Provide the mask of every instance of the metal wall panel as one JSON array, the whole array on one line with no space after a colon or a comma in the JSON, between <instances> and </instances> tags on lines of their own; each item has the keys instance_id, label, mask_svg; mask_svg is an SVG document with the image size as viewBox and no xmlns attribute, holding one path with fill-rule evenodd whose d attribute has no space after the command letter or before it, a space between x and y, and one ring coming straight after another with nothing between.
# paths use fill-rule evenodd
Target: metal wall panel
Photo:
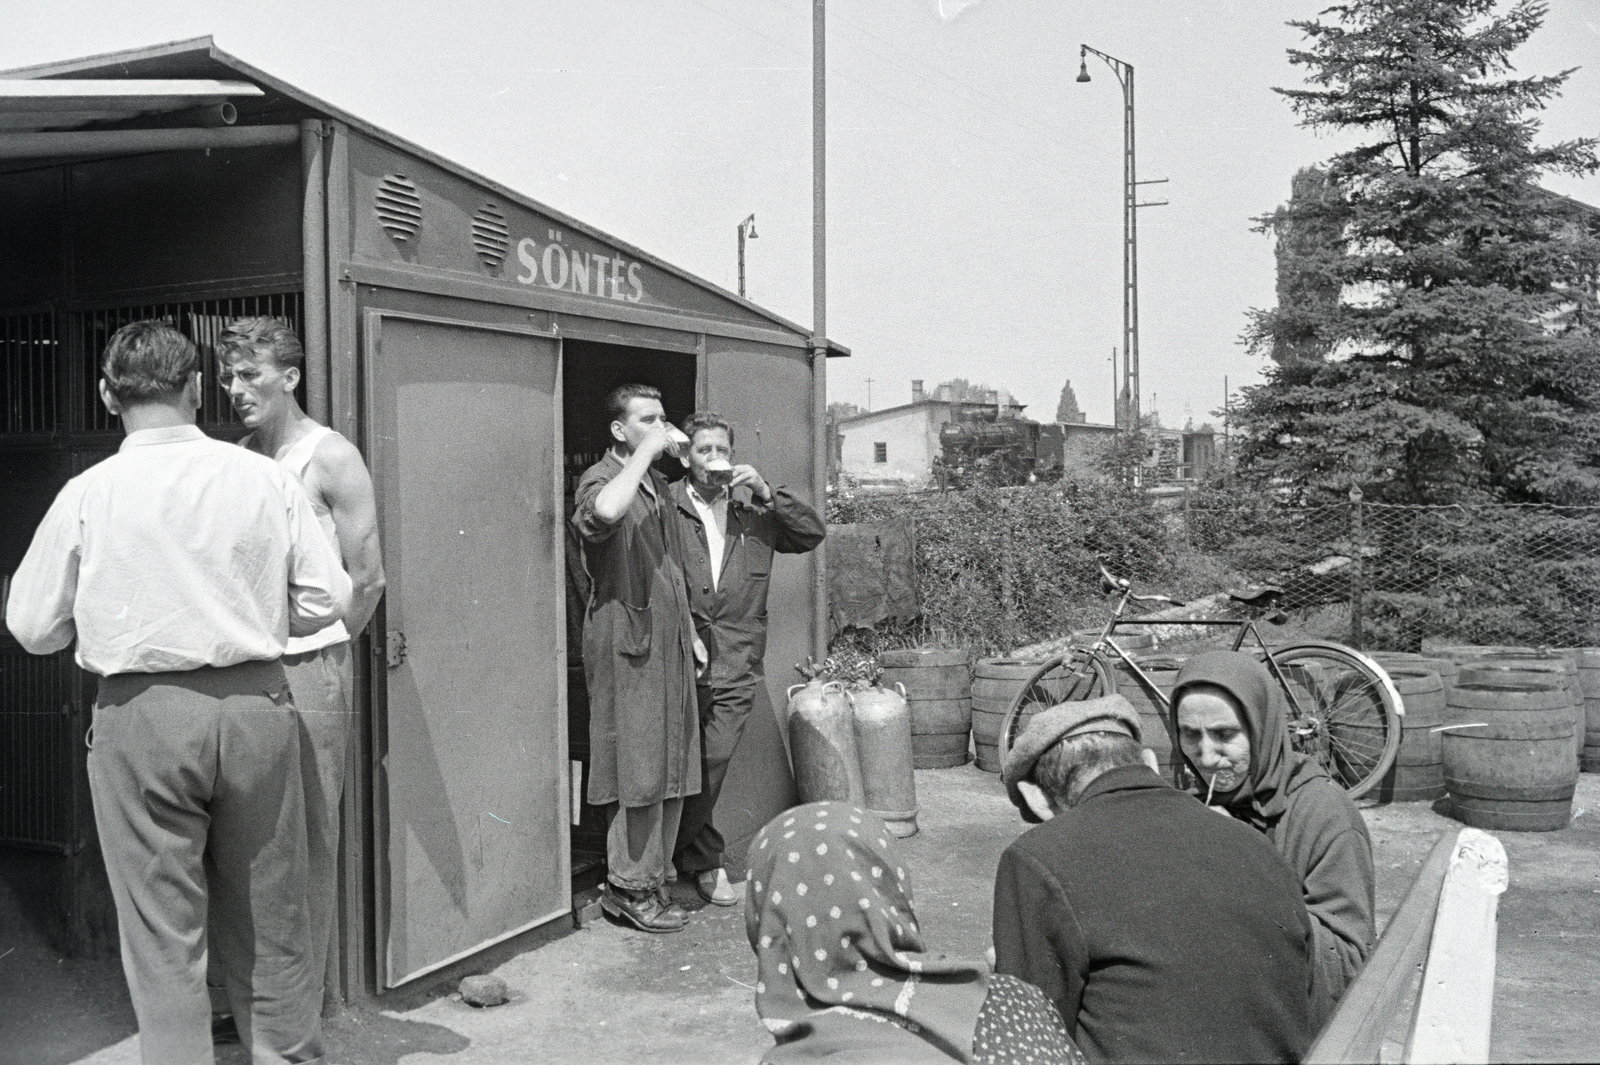
<instances>
[{"instance_id":1,"label":"metal wall panel","mask_svg":"<svg viewBox=\"0 0 1600 1065\"><path fill-rule=\"evenodd\" d=\"M158 153L70 165L69 226L71 245L71 299L83 300L179 290L194 293L251 280L298 279L302 273L300 152L298 146L279 148Z\"/></svg>"},{"instance_id":2,"label":"metal wall panel","mask_svg":"<svg viewBox=\"0 0 1600 1065\"><path fill-rule=\"evenodd\" d=\"M63 258L67 244L62 238L64 222L63 205L64 182L61 168L46 168L0 175L0 256L0 307L23 307L40 304L60 298Z\"/></svg>"},{"instance_id":3,"label":"metal wall panel","mask_svg":"<svg viewBox=\"0 0 1600 1065\"><path fill-rule=\"evenodd\" d=\"M382 691L376 725L380 772L374 786L381 809L378 930L381 986L394 987L499 940L570 911L567 768L565 761L563 570L559 476L560 392L557 341L482 324L369 309L364 320L364 354L369 376L369 453L378 489L388 587L377 641Z\"/></svg>"},{"instance_id":4,"label":"metal wall panel","mask_svg":"<svg viewBox=\"0 0 1600 1065\"><path fill-rule=\"evenodd\" d=\"M641 259L638 252L616 241L595 238L554 217L536 212L434 165L357 133L351 135L349 154L350 244L354 261L415 267L488 282L509 292L531 292L570 297L575 312L603 318L635 311L682 312L781 331L783 327L741 305L737 298ZM485 256L485 218L504 231L504 256Z\"/></svg>"}]
</instances>

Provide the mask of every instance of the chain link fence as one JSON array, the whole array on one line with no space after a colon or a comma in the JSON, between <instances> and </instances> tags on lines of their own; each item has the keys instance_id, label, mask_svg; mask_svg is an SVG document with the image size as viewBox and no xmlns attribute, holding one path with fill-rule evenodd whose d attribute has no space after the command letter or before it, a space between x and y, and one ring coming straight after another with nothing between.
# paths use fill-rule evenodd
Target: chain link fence
<instances>
[{"instance_id":1,"label":"chain link fence","mask_svg":"<svg viewBox=\"0 0 1600 1065\"><path fill-rule=\"evenodd\" d=\"M1103 621L1107 605L1098 590L1097 561L1147 589L1194 600L1209 597L1244 583L1276 584L1286 589L1282 606L1301 620L1304 634L1330 637L1369 650L1418 651L1424 640L1561 647L1600 646L1600 508L1492 505L1403 506L1360 501L1306 508L1288 507L1250 492L1198 488L1158 504L1142 492L1097 484L1062 484L871 496L841 493L828 500L831 523L909 521L914 531L916 618L845 624L849 640L866 648L922 643L966 648L976 654L1000 654Z\"/></svg>"},{"instance_id":2,"label":"chain link fence","mask_svg":"<svg viewBox=\"0 0 1600 1065\"><path fill-rule=\"evenodd\" d=\"M1418 650L1425 638L1473 643L1572 647L1600 645L1600 508L1497 505L1413 506L1367 503L1355 498L1350 503L1312 508L1194 506L1186 509L1188 540L1199 550L1220 551L1234 568L1259 581L1284 586L1287 610L1345 603L1349 613L1348 643L1365 649Z\"/></svg>"}]
</instances>

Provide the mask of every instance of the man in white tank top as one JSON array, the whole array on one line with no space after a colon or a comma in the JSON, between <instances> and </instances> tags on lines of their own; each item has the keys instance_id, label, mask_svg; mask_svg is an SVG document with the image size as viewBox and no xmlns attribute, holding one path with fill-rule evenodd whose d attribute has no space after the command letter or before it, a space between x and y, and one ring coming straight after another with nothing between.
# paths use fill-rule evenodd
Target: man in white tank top
<instances>
[{"instance_id":1,"label":"man in white tank top","mask_svg":"<svg viewBox=\"0 0 1600 1065\"><path fill-rule=\"evenodd\" d=\"M294 393L302 374L304 351L294 330L278 318L258 317L233 320L216 344L220 381L250 434L240 444L279 462L302 481L323 530L352 580L351 605L343 620L309 637L290 639L283 659L296 705L302 709L301 760L304 782L310 881L308 885L313 942L312 985L304 989L321 1007L336 899L340 809L349 739L353 726L350 692L349 641L366 627L385 588L373 483L358 449L340 434L314 421L302 409ZM229 1028L218 1009L214 1028L224 1040Z\"/></svg>"}]
</instances>

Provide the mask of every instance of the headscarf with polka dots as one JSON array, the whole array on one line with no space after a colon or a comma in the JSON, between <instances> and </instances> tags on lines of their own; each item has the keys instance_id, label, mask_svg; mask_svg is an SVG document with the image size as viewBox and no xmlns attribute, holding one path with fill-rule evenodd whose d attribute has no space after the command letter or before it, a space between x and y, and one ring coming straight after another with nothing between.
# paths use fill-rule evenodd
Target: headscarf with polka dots
<instances>
[{"instance_id":1,"label":"headscarf with polka dots","mask_svg":"<svg viewBox=\"0 0 1600 1065\"><path fill-rule=\"evenodd\" d=\"M802 805L776 817L751 842L746 905L747 934L758 959L756 1008L765 1025L781 1040L796 1024L819 1011L839 1010L907 1028L958 1061L969 1061L976 1022L989 985L985 966L925 950L913 908L910 876L882 819L848 804L827 802Z\"/></svg>"}]
</instances>

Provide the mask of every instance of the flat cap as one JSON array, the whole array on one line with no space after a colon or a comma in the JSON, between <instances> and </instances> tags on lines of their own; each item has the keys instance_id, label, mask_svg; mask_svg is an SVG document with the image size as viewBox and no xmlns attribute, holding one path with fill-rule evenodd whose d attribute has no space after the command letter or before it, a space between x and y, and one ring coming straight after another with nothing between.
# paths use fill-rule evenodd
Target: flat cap
<instances>
[{"instance_id":1,"label":"flat cap","mask_svg":"<svg viewBox=\"0 0 1600 1065\"><path fill-rule=\"evenodd\" d=\"M1109 732L1127 735L1137 741L1142 741L1142 729L1138 713L1130 702L1120 694L1112 694L1100 698L1059 704L1034 715L1025 726L1006 756L1001 775L1011 800L1029 821L1035 819L1017 787L1017 782L1028 779L1037 761L1043 753L1062 739L1090 732Z\"/></svg>"}]
</instances>

